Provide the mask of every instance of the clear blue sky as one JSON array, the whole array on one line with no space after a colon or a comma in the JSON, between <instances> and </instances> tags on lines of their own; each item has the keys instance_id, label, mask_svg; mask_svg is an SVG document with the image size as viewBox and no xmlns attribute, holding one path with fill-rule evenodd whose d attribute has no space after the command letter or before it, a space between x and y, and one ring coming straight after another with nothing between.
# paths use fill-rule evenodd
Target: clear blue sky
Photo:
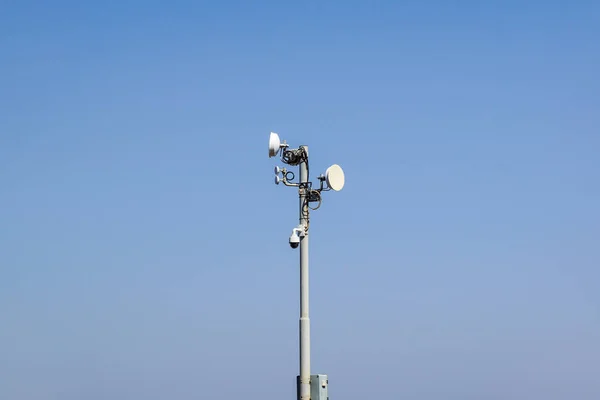
<instances>
[{"instance_id":1,"label":"clear blue sky","mask_svg":"<svg viewBox=\"0 0 600 400\"><path fill-rule=\"evenodd\" d=\"M312 218L311 297L313 372L329 373L331 399L496 400L597 400L600 396L600 77L600 7L597 2L517 1L329 2L154 2L8 1L0 14L0 398L6 400L294 399L297 370L298 253L289 249L287 239L297 220L297 193L273 184L274 160L267 157L268 132L276 131L293 145L310 145L313 177L334 162L346 168L346 189L329 194Z\"/></svg>"}]
</instances>

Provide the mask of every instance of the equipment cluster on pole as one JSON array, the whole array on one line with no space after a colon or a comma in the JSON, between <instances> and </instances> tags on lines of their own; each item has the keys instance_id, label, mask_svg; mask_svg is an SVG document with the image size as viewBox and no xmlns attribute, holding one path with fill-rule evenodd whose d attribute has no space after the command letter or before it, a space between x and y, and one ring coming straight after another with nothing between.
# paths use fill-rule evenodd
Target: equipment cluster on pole
<instances>
[{"instance_id":1,"label":"equipment cluster on pole","mask_svg":"<svg viewBox=\"0 0 600 400\"><path fill-rule=\"evenodd\" d=\"M275 167L275 183L298 188L299 198L299 224L293 228L289 240L290 247L294 249L300 247L300 316L299 331L300 343L299 347L300 361L300 372L297 378L297 400L328 400L328 375L311 375L310 360L310 334L309 301L308 248L308 243L310 218L310 210L315 210L320 207L322 199L322 192L331 190L338 191L344 187L345 177L342 168L336 164L329 167L326 172L318 177L319 187L314 189L309 177L309 159L307 146L301 146L291 150L286 142L281 142L278 134L271 132L269 140L269 157L280 155L281 161L290 166L299 166L299 180L294 183L295 173L285 168Z\"/></svg>"}]
</instances>

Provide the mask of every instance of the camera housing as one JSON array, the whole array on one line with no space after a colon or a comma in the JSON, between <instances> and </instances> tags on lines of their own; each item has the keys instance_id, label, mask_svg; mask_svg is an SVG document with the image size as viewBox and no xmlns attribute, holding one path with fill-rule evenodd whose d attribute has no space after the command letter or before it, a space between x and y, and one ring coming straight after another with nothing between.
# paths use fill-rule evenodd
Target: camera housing
<instances>
[{"instance_id":1,"label":"camera housing","mask_svg":"<svg viewBox=\"0 0 600 400\"><path fill-rule=\"evenodd\" d=\"M289 239L289 244L292 249L294 249L298 248L300 243L301 237L305 237L305 232L303 227L301 226L297 226L299 227L294 228Z\"/></svg>"},{"instance_id":2,"label":"camera housing","mask_svg":"<svg viewBox=\"0 0 600 400\"><path fill-rule=\"evenodd\" d=\"M291 248L294 249L298 247L300 242L300 239L298 235L294 233L294 234L291 235L289 239L289 243Z\"/></svg>"}]
</instances>

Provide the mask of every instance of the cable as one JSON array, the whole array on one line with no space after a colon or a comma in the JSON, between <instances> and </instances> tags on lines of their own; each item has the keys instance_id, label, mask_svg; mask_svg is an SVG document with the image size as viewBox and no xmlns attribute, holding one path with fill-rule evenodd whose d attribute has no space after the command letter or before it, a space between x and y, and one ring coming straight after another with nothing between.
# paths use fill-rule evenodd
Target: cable
<instances>
[{"instance_id":1,"label":"cable","mask_svg":"<svg viewBox=\"0 0 600 400\"><path fill-rule=\"evenodd\" d=\"M322 198L320 192L317 190L313 190L311 189L310 188L307 203L308 201L308 208L314 211L320 208L322 202ZM315 207L311 207L310 204L310 200L312 196L314 196L319 200L312 200L314 201L318 201L318 205Z\"/></svg>"},{"instance_id":2,"label":"cable","mask_svg":"<svg viewBox=\"0 0 600 400\"><path fill-rule=\"evenodd\" d=\"M306 164L307 172L307 181L308 181L310 176L309 167L309 163L307 151L305 150L304 146L301 146L300 149L302 152L301 158L302 156L302 161Z\"/></svg>"},{"instance_id":3,"label":"cable","mask_svg":"<svg viewBox=\"0 0 600 400\"><path fill-rule=\"evenodd\" d=\"M288 150L284 150L281 156L281 160L285 163L292 166L296 166L304 162L306 166L306 182L300 182L296 184L300 189L305 191L304 203L302 207L302 217L306 222L306 230L308 230L310 223L310 215L309 210L317 210L321 205L322 200L320 192L312 189L312 184L309 180L310 173L308 155L304 146L300 146L298 149ZM311 197L315 198L318 203L316 207L311 207L310 204ZM285 177L287 178L287 173Z\"/></svg>"},{"instance_id":4,"label":"cable","mask_svg":"<svg viewBox=\"0 0 600 400\"><path fill-rule=\"evenodd\" d=\"M303 161L303 157L301 153L302 149L296 149L294 150L286 150L281 157L283 162L290 165L295 166L299 164Z\"/></svg>"}]
</instances>

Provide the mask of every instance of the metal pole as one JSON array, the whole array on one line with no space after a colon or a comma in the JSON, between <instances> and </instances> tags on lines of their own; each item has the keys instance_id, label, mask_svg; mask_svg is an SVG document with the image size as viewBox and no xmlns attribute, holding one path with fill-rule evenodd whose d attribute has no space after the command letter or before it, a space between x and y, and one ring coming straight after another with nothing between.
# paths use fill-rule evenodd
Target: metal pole
<instances>
[{"instance_id":1,"label":"metal pole","mask_svg":"<svg viewBox=\"0 0 600 400\"><path fill-rule=\"evenodd\" d=\"M308 170L306 162L303 161L300 165L300 179L299 198L300 214L299 219L300 225L305 228L305 235L300 238L300 315L299 328L300 344L299 348L300 360L300 381L299 400L310 400L310 331L309 308L309 277L308 266L309 268L308 252L309 248L308 223L309 212L307 194ZM304 146L307 158L308 156L308 148Z\"/></svg>"}]
</instances>

